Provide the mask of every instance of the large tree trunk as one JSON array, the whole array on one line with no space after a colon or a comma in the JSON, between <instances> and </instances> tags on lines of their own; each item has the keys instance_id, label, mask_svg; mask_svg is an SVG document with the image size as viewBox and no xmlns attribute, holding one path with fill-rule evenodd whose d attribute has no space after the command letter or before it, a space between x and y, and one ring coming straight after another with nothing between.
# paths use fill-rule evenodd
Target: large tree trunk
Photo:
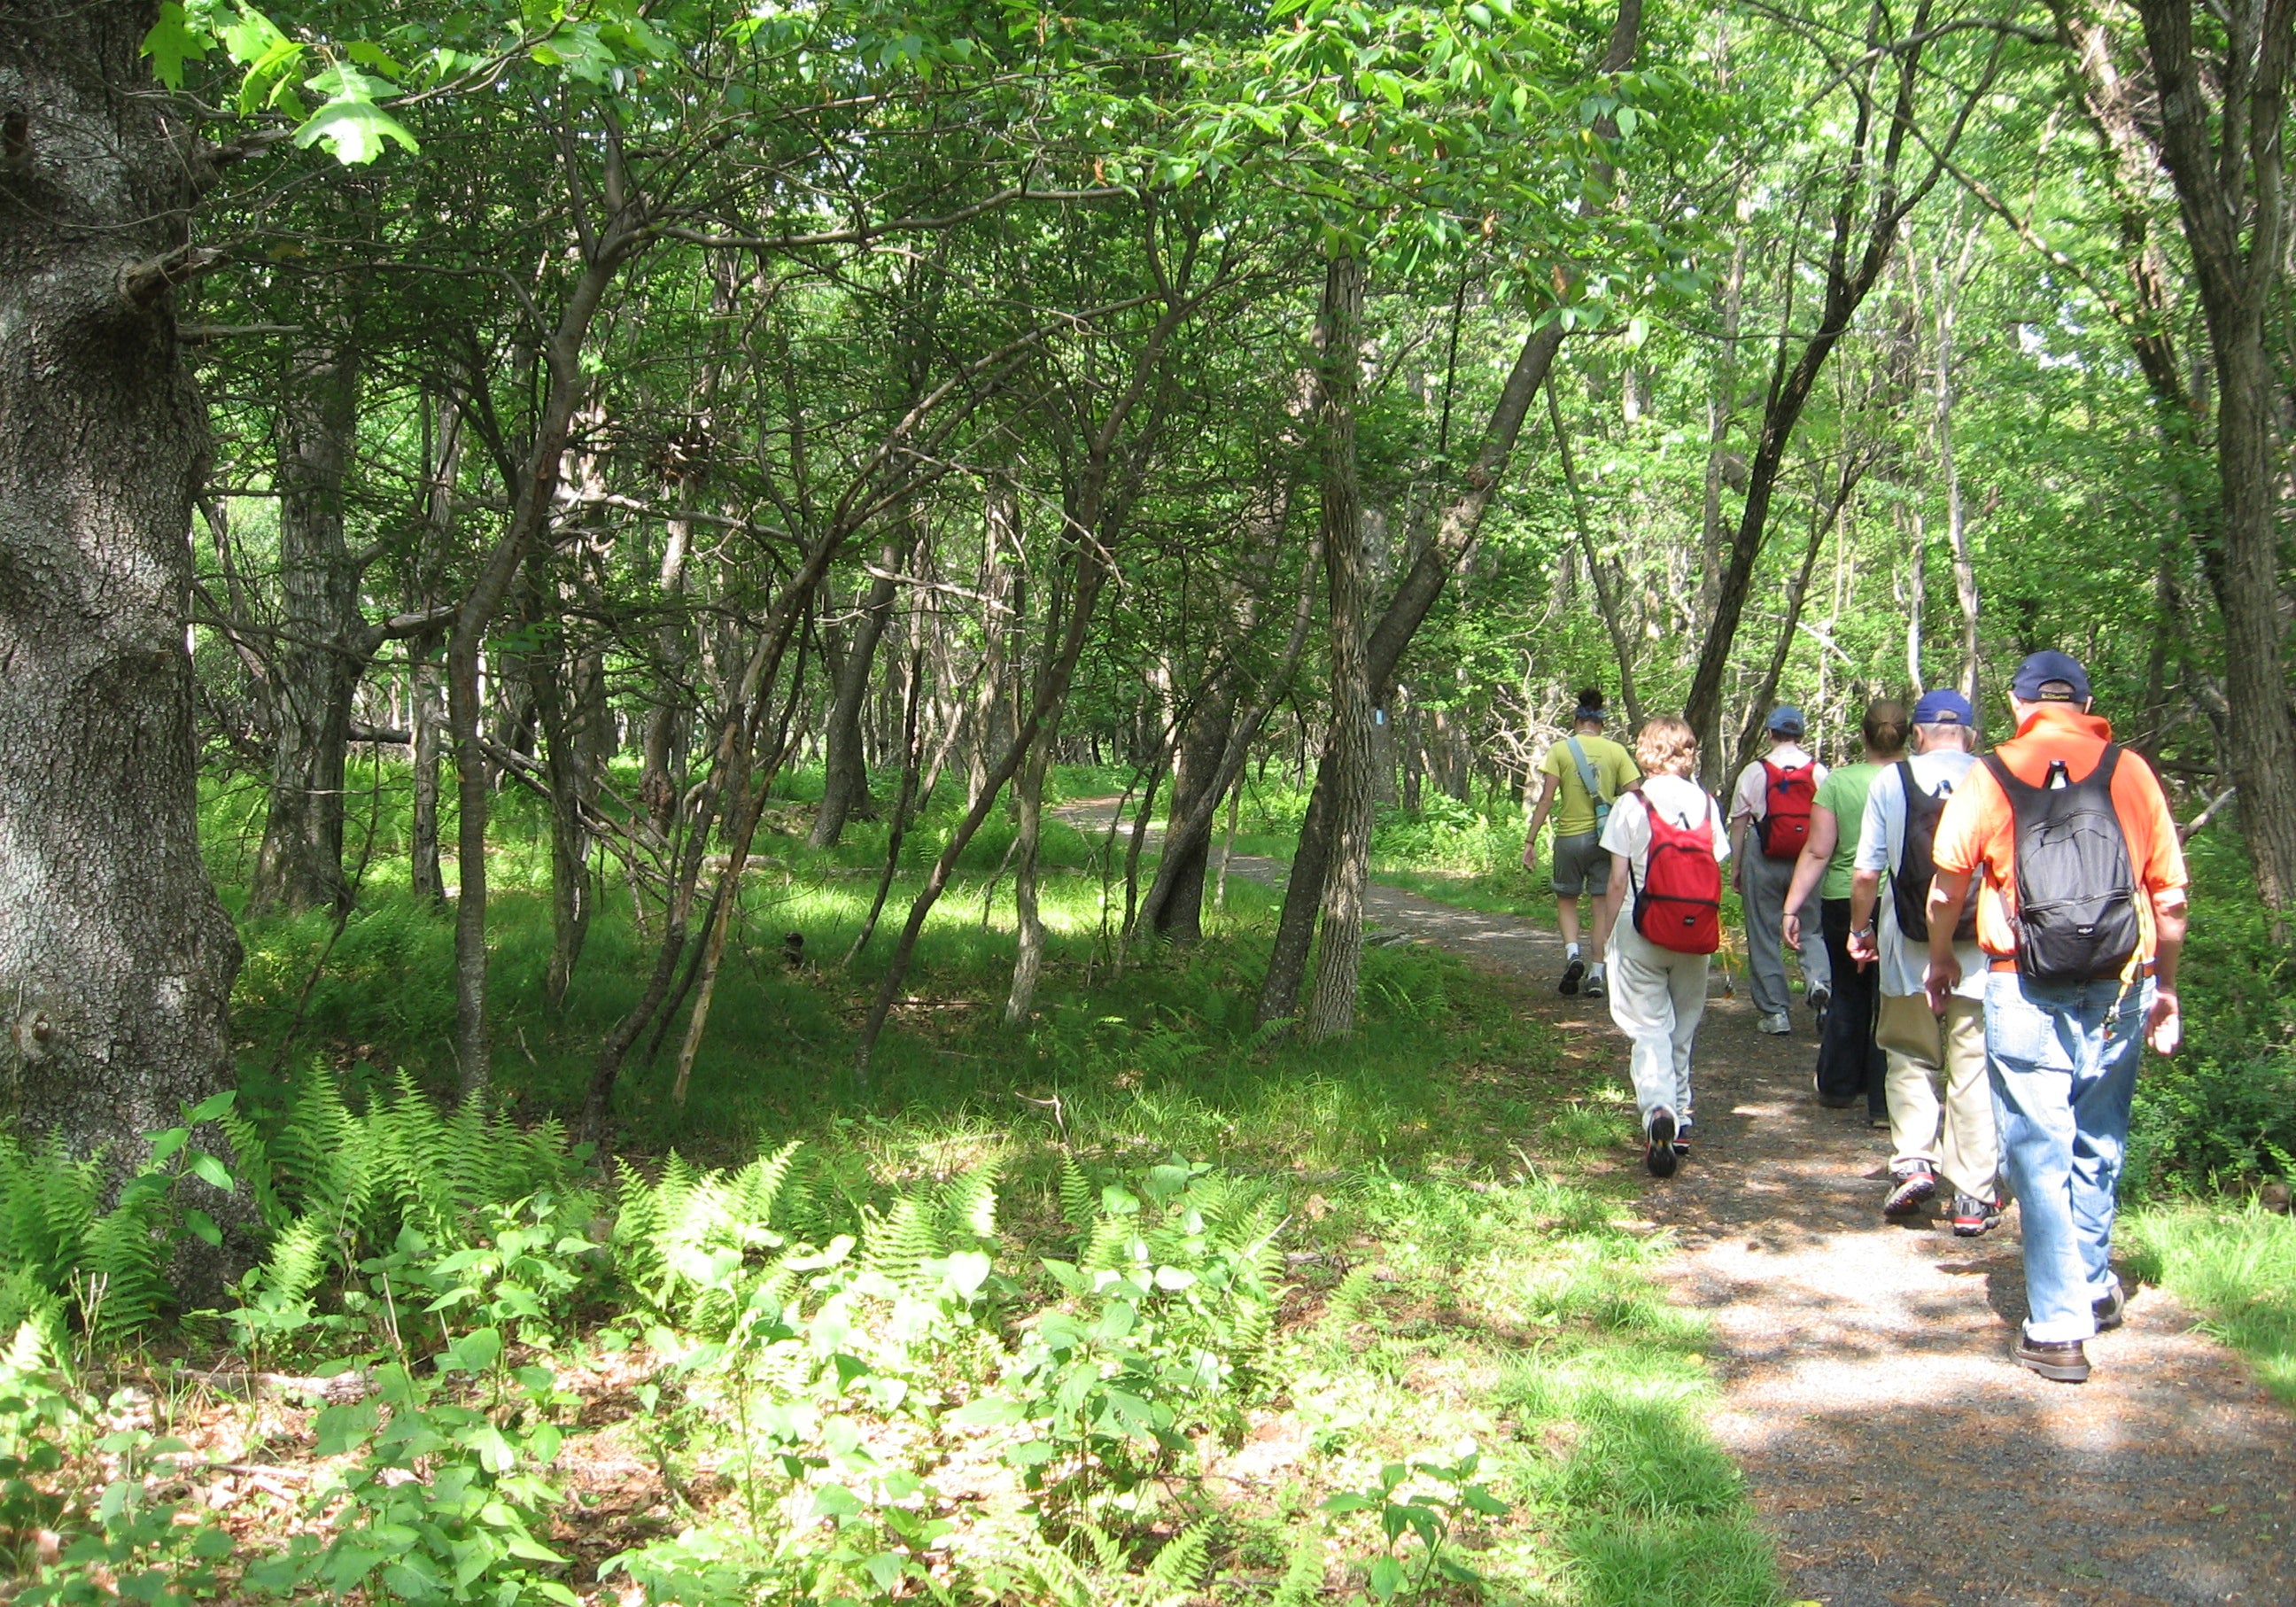
<instances>
[{"instance_id":1,"label":"large tree trunk","mask_svg":"<svg viewBox=\"0 0 2296 1607\"><path fill-rule=\"evenodd\" d=\"M353 700L379 638L366 624L360 601L361 562L345 545L344 486L357 416L360 365L356 342L343 332L293 351L282 386L277 460L282 627L273 649L274 742L266 821L250 888L250 912L266 914L341 906L351 897L342 873L346 759Z\"/></svg>"},{"instance_id":2,"label":"large tree trunk","mask_svg":"<svg viewBox=\"0 0 2296 1607\"><path fill-rule=\"evenodd\" d=\"M1357 473L1355 417L1359 370L1364 281L1361 261L1349 254L1329 263L1318 335L1321 347L1322 533L1327 590L1331 737L1323 772L1331 779L1333 845L1322 890L1315 990L1305 1019L1306 1035L1312 1041L1344 1035L1353 1029L1363 939L1363 905L1376 790L1372 720L1374 697L1365 645L1368 618L1368 584Z\"/></svg>"},{"instance_id":3,"label":"large tree trunk","mask_svg":"<svg viewBox=\"0 0 2296 1607\"><path fill-rule=\"evenodd\" d=\"M2276 913L2296 901L2296 731L2284 666L2275 480L2274 377L2265 332L2278 302L2285 206L2283 142L2288 77L2296 50L2296 8L2287 0L2239 0L2231 9L2227 57L2205 72L2194 55L2194 20L2189 0L2138 0L2160 98L2161 152L2173 178L2209 333L2218 396L2216 439L2221 499L2214 539L2202 545L2203 568L2225 624L2227 765L2241 801L2241 824L2262 898ZM2210 92L2227 85L2222 102Z\"/></svg>"},{"instance_id":4,"label":"large tree trunk","mask_svg":"<svg viewBox=\"0 0 2296 1607\"><path fill-rule=\"evenodd\" d=\"M209 443L204 408L178 352L171 286L204 261L187 242L189 130L174 126L137 53L153 7L53 2L13 7L0 62L0 1077L18 1133L62 1132L78 1154L106 1153L116 1172L143 1158L144 1136L177 1124L181 1108L231 1085L226 1004L242 951L201 862L197 831L193 668L184 629L193 572L188 532Z\"/></svg>"},{"instance_id":5,"label":"large tree trunk","mask_svg":"<svg viewBox=\"0 0 2296 1607\"><path fill-rule=\"evenodd\" d=\"M873 817L864 750L861 713L871 685L877 652L891 611L904 553L899 542L889 541L879 550L876 570L847 634L843 652L834 669L832 703L823 735L824 761L824 794L809 838L809 846L817 850L835 847L849 817Z\"/></svg>"}]
</instances>

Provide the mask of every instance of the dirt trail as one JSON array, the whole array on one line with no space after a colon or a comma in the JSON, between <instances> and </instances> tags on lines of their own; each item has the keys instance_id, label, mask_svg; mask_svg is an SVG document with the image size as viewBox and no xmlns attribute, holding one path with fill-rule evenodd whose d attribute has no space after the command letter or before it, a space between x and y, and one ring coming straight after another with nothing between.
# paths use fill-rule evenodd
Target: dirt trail
<instances>
[{"instance_id":1,"label":"dirt trail","mask_svg":"<svg viewBox=\"0 0 2296 1607\"><path fill-rule=\"evenodd\" d=\"M2228 1603L2296 1607L2296 1419L2271 1400L2231 1353L2192 1331L2192 1316L2162 1290L2136 1290L2124 1329L2091 1343L2095 1375L2081 1387L2044 1382L2009 1359L2024 1296L2015 1218L1980 1240L1956 1239L1941 1220L1900 1226L1879 1216L1890 1146L1862 1113L1821 1109L1809 1085L1815 1045L1804 1011L1789 1039L1759 1035L1746 998L1723 999L1719 968L1696 1052L1697 1152L1676 1178L1644 1189L1644 1211L1683 1246L1663 1270L1678 1300L1710 1316L1724 1406L1711 1427L1745 1469L1760 1513L1778 1543L1793 1596L1841 1607L2095 1607ZM1370 920L1496 969L1542 981L1561 972L1561 939L1523 920L1464 911L1377 885L1368 894ZM1623 1067L1623 1048L1601 1004L1556 997L1540 1012L1567 1032L1600 1037ZM1236 873L1277 881L1282 864L1236 856Z\"/></svg>"}]
</instances>

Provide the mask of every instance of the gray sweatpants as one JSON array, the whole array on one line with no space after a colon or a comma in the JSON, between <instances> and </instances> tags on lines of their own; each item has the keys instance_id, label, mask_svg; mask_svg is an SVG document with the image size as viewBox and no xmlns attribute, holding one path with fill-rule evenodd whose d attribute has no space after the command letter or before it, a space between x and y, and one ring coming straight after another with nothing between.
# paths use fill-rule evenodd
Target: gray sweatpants
<instances>
[{"instance_id":1,"label":"gray sweatpants","mask_svg":"<svg viewBox=\"0 0 2296 1607\"><path fill-rule=\"evenodd\" d=\"M1751 822L1745 838L1740 889L1744 907L1751 995L1757 1011L1765 1015L1791 1013L1792 1000L1782 948L1781 928L1784 901L1792 880L1795 860L1770 858L1761 852L1758 825ZM1830 963L1824 945L1816 897L1813 893L1802 913L1800 957L1802 973L1807 988L1830 986Z\"/></svg>"}]
</instances>

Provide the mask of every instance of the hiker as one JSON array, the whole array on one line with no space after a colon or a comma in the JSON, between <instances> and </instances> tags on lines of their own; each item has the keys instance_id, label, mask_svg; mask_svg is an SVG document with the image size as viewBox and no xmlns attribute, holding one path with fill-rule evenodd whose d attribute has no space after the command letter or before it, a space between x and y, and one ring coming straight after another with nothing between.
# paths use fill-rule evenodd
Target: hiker
<instances>
[{"instance_id":1,"label":"hiker","mask_svg":"<svg viewBox=\"0 0 2296 1607\"><path fill-rule=\"evenodd\" d=\"M1607 929L1604 910L1610 861L1599 837L1613 804L1641 775L1627 748L1603 734L1607 717L1602 689L1589 686L1578 692L1571 734L1548 747L1539 767L1545 781L1530 820L1521 859L1526 870L1536 871L1539 832L1552 812L1554 826L1552 881L1566 960L1558 991L1567 996L1603 996ZM1594 925L1591 969L1582 952L1580 897L1589 895Z\"/></svg>"},{"instance_id":2,"label":"hiker","mask_svg":"<svg viewBox=\"0 0 2296 1607\"><path fill-rule=\"evenodd\" d=\"M1914 752L1874 783L1868 792L1854 862L1848 947L1853 961L1878 965L1880 999L1874 1036L1886 1058L1885 1085L1892 1148L1890 1185L1882 1208L1886 1218L1911 1218L1939 1193L1939 1175L1949 1190L1951 1229L1960 1237L1980 1236L1998 1221L1996 1122L1984 1054L1983 999L1985 975L1975 938L1974 898L1957 906L1952 942L1964 974L1939 1016L1931 1013L1925 992L1932 845L1944 805L1976 763L1974 711L1959 691L1942 689L1924 693L1913 709Z\"/></svg>"},{"instance_id":3,"label":"hiker","mask_svg":"<svg viewBox=\"0 0 2296 1607\"><path fill-rule=\"evenodd\" d=\"M1744 913L1750 988L1761 1032L1782 1036L1792 1033L1792 996L1781 948L1783 907L1794 867L1807 837L1815 792L1828 773L1800 744L1806 727L1800 709L1782 704L1767 716L1768 753L1742 769L1734 788L1729 844ZM1831 970L1820 935L1815 930L1798 946L1808 1003L1822 1024L1830 997Z\"/></svg>"},{"instance_id":4,"label":"hiker","mask_svg":"<svg viewBox=\"0 0 2296 1607\"><path fill-rule=\"evenodd\" d=\"M1705 1007L1710 957L1720 944L1720 861L1730 850L1720 806L1696 783L1697 741L1689 725L1675 717L1649 720L1637 738L1635 756L1645 778L1611 809L1602 841L1613 860L1603 915L1611 965L1610 1011L1614 1023L1631 1039L1630 1072L1644 1136L1646 1168L1654 1177L1670 1177L1689 1150L1693 1112L1691 1061L1695 1035ZM1629 896L1635 905L1628 921L1618 917Z\"/></svg>"},{"instance_id":5,"label":"hiker","mask_svg":"<svg viewBox=\"0 0 2296 1607\"><path fill-rule=\"evenodd\" d=\"M2176 971L2187 925L2185 865L2165 796L2149 765L2113 744L2109 723L2091 712L2091 684L2079 662L2049 650L2025 658L2009 686L2018 735L1983 759L1948 802L1934 841L1927 988L1932 1010L1948 1010L1964 968L1953 944L1954 917L1971 878L1982 870L1976 933L1986 956L1985 1044L2007 1182L2020 1203L2028 1309L2014 1357L2046 1379L2079 1382L2091 1373L2084 1342L2120 1324L2126 1295L2110 1264L2111 1233L2142 1043L2172 1054L2182 1037Z\"/></svg>"},{"instance_id":6,"label":"hiker","mask_svg":"<svg viewBox=\"0 0 2296 1607\"><path fill-rule=\"evenodd\" d=\"M1860 725L1864 755L1859 762L1834 767L1819 785L1812 806L1809 832L1786 894L1782 925L1788 943L1800 942L1804 908L1814 893L1820 904L1821 926L1830 966L1832 1001L1823 1021L1815 1078L1820 1104L1843 1110L1866 1101L1869 1126L1886 1127L1885 1059L1874 1040L1879 980L1875 967L1859 964L1848 952L1853 865L1869 787L1882 770L1903 756L1909 724L1906 708L1897 700L1877 700L1869 704Z\"/></svg>"}]
</instances>

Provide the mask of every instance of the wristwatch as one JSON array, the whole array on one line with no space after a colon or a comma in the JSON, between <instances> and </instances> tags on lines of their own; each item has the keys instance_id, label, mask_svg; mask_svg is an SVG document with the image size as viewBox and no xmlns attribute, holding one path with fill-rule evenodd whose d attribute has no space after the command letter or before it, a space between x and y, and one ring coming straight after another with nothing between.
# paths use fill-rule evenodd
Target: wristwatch
<instances>
[{"instance_id":1,"label":"wristwatch","mask_svg":"<svg viewBox=\"0 0 2296 1607\"><path fill-rule=\"evenodd\" d=\"M1871 923L1864 927L1852 929L1848 935L1853 938L1870 938L1875 934L1876 927Z\"/></svg>"}]
</instances>

